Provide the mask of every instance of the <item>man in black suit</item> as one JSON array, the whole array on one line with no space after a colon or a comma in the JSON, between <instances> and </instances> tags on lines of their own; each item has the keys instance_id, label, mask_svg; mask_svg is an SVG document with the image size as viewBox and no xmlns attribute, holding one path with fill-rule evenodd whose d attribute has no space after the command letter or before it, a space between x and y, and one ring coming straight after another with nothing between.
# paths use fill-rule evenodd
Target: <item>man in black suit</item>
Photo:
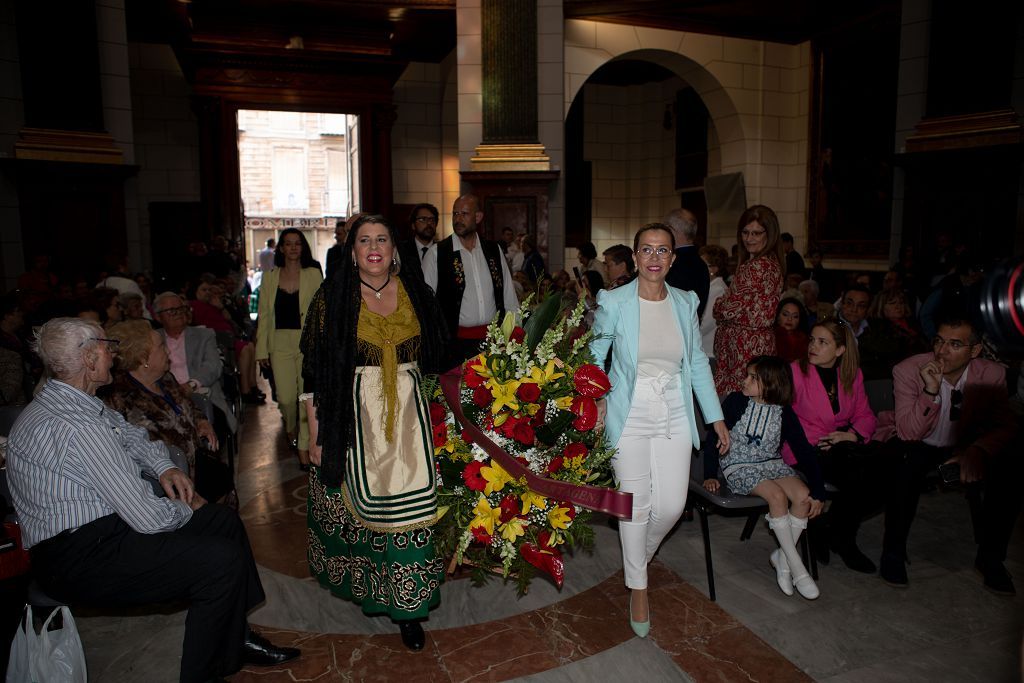
<instances>
[{"instance_id":1,"label":"man in black suit","mask_svg":"<svg viewBox=\"0 0 1024 683\"><path fill-rule=\"evenodd\" d=\"M708 267L700 257L698 249L694 242L698 228L696 216L686 208L678 208L669 213L665 221L672 229L675 239L675 259L666 277L666 283L680 289L693 291L699 298L698 316L703 315L709 292L710 278Z\"/></svg>"}]
</instances>

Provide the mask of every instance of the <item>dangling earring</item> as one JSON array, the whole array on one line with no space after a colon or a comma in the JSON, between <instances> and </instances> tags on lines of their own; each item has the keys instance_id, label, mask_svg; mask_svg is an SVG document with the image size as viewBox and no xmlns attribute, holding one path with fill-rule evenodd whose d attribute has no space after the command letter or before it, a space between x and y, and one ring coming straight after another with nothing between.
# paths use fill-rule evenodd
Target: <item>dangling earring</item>
<instances>
[{"instance_id":1,"label":"dangling earring","mask_svg":"<svg viewBox=\"0 0 1024 683\"><path fill-rule=\"evenodd\" d=\"M144 368L149 368L149 364L148 363L144 363Z\"/></svg>"}]
</instances>

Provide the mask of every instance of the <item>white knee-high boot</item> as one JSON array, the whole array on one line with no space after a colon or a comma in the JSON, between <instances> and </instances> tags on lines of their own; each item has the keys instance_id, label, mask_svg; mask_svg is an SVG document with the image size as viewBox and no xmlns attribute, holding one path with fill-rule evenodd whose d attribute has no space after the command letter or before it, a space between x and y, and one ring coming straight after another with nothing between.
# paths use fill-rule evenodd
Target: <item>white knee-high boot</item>
<instances>
[{"instance_id":1,"label":"white knee-high boot","mask_svg":"<svg viewBox=\"0 0 1024 683\"><path fill-rule=\"evenodd\" d=\"M820 595L817 587L807 571L796 548L795 541L806 526L806 519L797 518L789 514L776 518L766 515L769 526L775 534L777 538L792 576L792 582L797 591L806 599L815 599Z\"/></svg>"}]
</instances>

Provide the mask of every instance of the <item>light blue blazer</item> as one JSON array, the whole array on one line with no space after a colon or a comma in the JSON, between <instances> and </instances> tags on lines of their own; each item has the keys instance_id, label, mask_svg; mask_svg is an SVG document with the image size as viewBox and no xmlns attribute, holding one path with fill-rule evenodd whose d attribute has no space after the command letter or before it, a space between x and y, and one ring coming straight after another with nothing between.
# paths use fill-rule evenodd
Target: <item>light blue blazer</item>
<instances>
[{"instance_id":1,"label":"light blue blazer","mask_svg":"<svg viewBox=\"0 0 1024 683\"><path fill-rule=\"evenodd\" d=\"M598 365L602 365L611 346L612 354L609 376L612 388L607 397L607 413L605 423L605 434L608 445L615 448L621 435L632 404L633 394L637 378L637 361L640 330L640 310L637 279L611 291L603 290L598 293L597 300L599 307L595 315L593 330L595 337L589 345ZM697 317L698 298L694 293L667 286L682 333L685 356L679 370L679 385L688 414L694 449L700 449L700 440L693 408L693 397L696 396L707 424L724 419L716 392L708 360L703 350ZM657 330L644 330L645 334L657 334Z\"/></svg>"}]
</instances>

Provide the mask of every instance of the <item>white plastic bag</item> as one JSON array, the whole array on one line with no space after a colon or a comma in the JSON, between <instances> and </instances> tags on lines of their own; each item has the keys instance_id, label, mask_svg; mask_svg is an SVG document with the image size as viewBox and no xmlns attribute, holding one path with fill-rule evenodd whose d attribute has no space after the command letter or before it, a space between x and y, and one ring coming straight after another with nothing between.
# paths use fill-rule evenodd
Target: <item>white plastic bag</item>
<instances>
[{"instance_id":1,"label":"white plastic bag","mask_svg":"<svg viewBox=\"0 0 1024 683\"><path fill-rule=\"evenodd\" d=\"M70 609L65 606L54 609L44 623L40 634L35 632L31 605L26 605L24 616L12 643L6 683L87 683L87 673L83 647ZM51 621L58 612L62 615L63 624L60 629L50 630Z\"/></svg>"}]
</instances>

